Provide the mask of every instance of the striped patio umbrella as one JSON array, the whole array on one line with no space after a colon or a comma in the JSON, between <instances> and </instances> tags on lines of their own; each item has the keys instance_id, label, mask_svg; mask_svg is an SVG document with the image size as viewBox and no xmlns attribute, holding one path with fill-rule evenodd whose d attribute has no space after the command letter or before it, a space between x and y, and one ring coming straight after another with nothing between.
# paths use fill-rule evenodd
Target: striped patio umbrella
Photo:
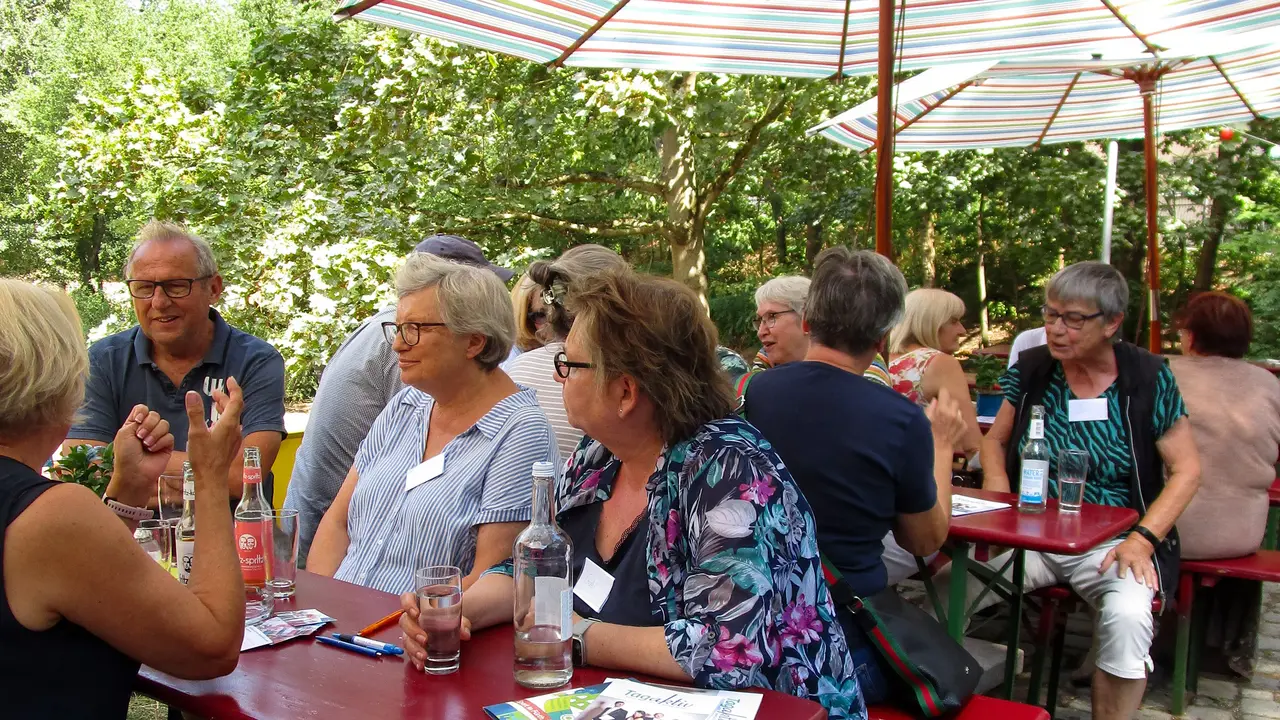
<instances>
[{"instance_id":1,"label":"striped patio umbrella","mask_svg":"<svg viewBox=\"0 0 1280 720\"><path fill-rule=\"evenodd\" d=\"M876 73L882 0L343 0L335 16L358 18L552 65L757 74L817 78ZM1185 29L1227 33L1280 27L1280 4L1272 0L899 0L903 9L897 58L900 69L920 69L952 61L1034 55L1091 48L1101 43L1118 43L1132 57L1152 47L1168 46Z\"/></svg>"},{"instance_id":2,"label":"striped patio umbrella","mask_svg":"<svg viewBox=\"0 0 1280 720\"><path fill-rule=\"evenodd\" d=\"M1154 137L1156 133L1280 116L1280 44L1257 44L1267 33L1248 33L1230 38L1208 37L1195 42L1196 53L1166 54L1133 59L1035 60L961 63L924 72L898 85L894 147L906 151L1032 146L1100 138L1145 138L1151 349L1157 349L1160 341L1156 155ZM878 143L877 102L875 98L808 130L849 147L868 151Z\"/></svg>"},{"instance_id":3,"label":"striped patio umbrella","mask_svg":"<svg viewBox=\"0 0 1280 720\"><path fill-rule=\"evenodd\" d=\"M1280 3L1275 0L341 0L335 18L358 18L556 66L621 67L654 70L743 73L815 78L877 73L882 88L890 85L894 71L913 70L954 62L1074 52L1108 42L1127 57L1174 46L1186 31L1229 34L1280 27ZM876 202L876 249L891 255L892 138L885 137L877 159ZM881 100L880 114L888 118L894 104L887 93Z\"/></svg>"}]
</instances>

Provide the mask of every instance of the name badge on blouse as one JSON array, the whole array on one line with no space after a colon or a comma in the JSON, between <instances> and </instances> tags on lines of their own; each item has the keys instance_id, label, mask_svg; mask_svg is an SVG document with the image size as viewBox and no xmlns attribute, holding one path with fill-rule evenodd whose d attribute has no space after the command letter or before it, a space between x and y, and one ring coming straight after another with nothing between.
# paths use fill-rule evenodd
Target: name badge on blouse
<instances>
[{"instance_id":1,"label":"name badge on blouse","mask_svg":"<svg viewBox=\"0 0 1280 720\"><path fill-rule=\"evenodd\" d=\"M1073 399L1069 401L1069 422L1075 422L1104 421L1108 419L1108 402L1106 398L1094 398L1092 399Z\"/></svg>"},{"instance_id":2,"label":"name badge on blouse","mask_svg":"<svg viewBox=\"0 0 1280 720\"><path fill-rule=\"evenodd\" d=\"M586 558L581 574L574 588L574 594L595 611L599 612L609 597L613 585L615 581L614 577L594 563L590 558Z\"/></svg>"},{"instance_id":3,"label":"name badge on blouse","mask_svg":"<svg viewBox=\"0 0 1280 720\"><path fill-rule=\"evenodd\" d=\"M409 471L407 475L405 491L409 492L416 487L441 475L444 470L444 454L442 453L423 462Z\"/></svg>"}]
</instances>

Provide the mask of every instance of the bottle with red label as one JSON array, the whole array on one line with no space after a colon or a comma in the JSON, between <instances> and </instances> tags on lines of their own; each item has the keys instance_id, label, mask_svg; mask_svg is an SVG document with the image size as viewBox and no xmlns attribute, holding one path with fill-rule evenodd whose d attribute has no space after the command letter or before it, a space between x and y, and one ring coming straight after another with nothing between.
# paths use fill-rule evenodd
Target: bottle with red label
<instances>
[{"instance_id":1,"label":"bottle with red label","mask_svg":"<svg viewBox=\"0 0 1280 720\"><path fill-rule=\"evenodd\" d=\"M245 614L246 624L255 624L270 617L273 607L273 600L269 583L271 556L271 508L266 502L262 485L263 480L259 447L244 447L243 488L242 497L235 511L235 535L246 595Z\"/></svg>"}]
</instances>

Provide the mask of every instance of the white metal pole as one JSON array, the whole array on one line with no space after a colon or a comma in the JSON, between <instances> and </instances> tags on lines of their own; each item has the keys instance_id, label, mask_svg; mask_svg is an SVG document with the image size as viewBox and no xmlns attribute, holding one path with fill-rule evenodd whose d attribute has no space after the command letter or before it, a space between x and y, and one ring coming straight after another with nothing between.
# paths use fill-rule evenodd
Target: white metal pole
<instances>
[{"instance_id":1,"label":"white metal pole","mask_svg":"<svg viewBox=\"0 0 1280 720\"><path fill-rule=\"evenodd\" d=\"M1110 263L1111 255L1111 245L1113 218L1113 211L1115 200L1118 151L1118 143L1113 140L1108 143L1107 155L1108 159L1105 192L1104 220L1102 241L1101 262Z\"/></svg>"}]
</instances>

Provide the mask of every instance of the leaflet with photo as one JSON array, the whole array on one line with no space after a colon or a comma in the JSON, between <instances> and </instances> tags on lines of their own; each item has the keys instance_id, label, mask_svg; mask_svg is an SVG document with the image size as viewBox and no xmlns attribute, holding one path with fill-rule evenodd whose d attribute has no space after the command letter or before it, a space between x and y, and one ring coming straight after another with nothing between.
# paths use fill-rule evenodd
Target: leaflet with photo
<instances>
[{"instance_id":1,"label":"leaflet with photo","mask_svg":"<svg viewBox=\"0 0 1280 720\"><path fill-rule=\"evenodd\" d=\"M640 683L632 680L610 679L605 683L486 707L486 713L495 720L752 720L760 707L762 696L757 693L708 690Z\"/></svg>"}]
</instances>

